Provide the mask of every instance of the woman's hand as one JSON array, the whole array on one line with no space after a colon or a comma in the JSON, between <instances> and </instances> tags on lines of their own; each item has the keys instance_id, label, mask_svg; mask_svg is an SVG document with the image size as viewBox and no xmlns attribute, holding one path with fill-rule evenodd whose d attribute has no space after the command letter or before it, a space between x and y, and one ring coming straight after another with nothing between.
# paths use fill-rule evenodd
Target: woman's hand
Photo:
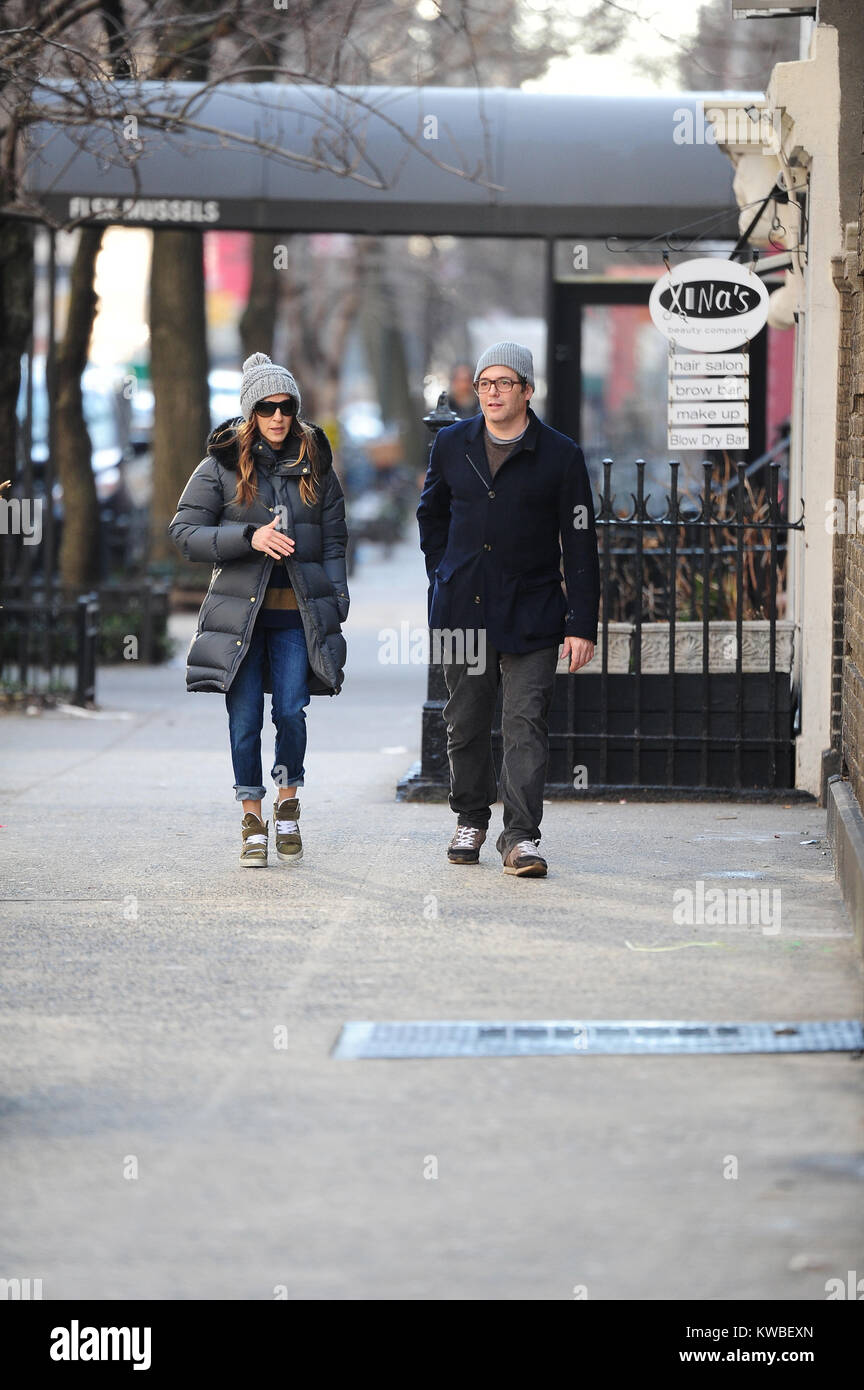
<instances>
[{"instance_id":1,"label":"woman's hand","mask_svg":"<svg viewBox=\"0 0 864 1390\"><path fill-rule=\"evenodd\" d=\"M273 557L278 558L291 555L295 548L295 541L276 530L279 524L280 517L276 516L273 521L256 529L251 537L251 544L253 548Z\"/></svg>"}]
</instances>

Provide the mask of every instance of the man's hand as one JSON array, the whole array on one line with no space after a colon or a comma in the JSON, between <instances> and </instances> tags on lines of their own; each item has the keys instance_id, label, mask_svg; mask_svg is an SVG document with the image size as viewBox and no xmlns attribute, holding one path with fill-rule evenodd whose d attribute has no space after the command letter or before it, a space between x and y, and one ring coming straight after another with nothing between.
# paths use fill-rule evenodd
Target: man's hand
<instances>
[{"instance_id":1,"label":"man's hand","mask_svg":"<svg viewBox=\"0 0 864 1390\"><path fill-rule=\"evenodd\" d=\"M593 659L595 652L595 644L590 640L572 636L568 636L564 638L561 657L570 657L569 673L573 673Z\"/></svg>"}]
</instances>

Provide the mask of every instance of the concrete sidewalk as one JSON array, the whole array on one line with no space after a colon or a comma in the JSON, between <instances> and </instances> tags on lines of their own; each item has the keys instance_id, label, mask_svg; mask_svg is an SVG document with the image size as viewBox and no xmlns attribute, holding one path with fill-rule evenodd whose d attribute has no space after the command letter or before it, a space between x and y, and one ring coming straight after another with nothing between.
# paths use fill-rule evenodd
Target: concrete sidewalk
<instances>
[{"instance_id":1,"label":"concrete sidewalk","mask_svg":"<svg viewBox=\"0 0 864 1390\"><path fill-rule=\"evenodd\" d=\"M862 1268L861 1064L845 1056L590 1057L335 1062L328 1054L345 1019L834 1019L861 1015L860 968L825 842L826 812L813 808L718 803L550 803L543 826L551 873L543 882L505 877L489 841L479 869L449 867L443 854L453 818L445 806L396 803L395 782L417 756L425 668L379 664L381 629L425 622L425 576L415 551L402 549L387 566L370 557L353 578L346 687L337 699L313 699L303 809L305 864L250 873L238 868L239 810L234 804L223 699L185 693L182 653L166 668L101 671L98 713L2 717L3 1163L7 1202L0 1277L42 1278L44 1297L270 1299L281 1285L292 1299L570 1299L581 1285L590 1299L824 1299L826 1280ZM675 924L674 893L710 886L781 889L781 927Z\"/></svg>"}]
</instances>

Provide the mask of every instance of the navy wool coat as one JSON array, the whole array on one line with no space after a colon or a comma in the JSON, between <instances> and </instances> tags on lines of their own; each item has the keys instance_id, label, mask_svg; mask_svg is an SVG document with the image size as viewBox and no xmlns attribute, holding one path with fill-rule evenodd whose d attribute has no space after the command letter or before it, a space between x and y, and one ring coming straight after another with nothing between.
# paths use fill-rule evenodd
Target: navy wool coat
<instances>
[{"instance_id":1,"label":"navy wool coat","mask_svg":"<svg viewBox=\"0 0 864 1390\"><path fill-rule=\"evenodd\" d=\"M493 480L485 454L482 414L441 429L434 443L417 514L429 581L428 618L432 630L485 629L490 644L502 652L523 653L562 643L565 634L596 641L600 592L598 550L590 483L582 451L571 439L543 423L528 407L529 424L516 452L503 462ZM561 583L562 554L566 598Z\"/></svg>"}]
</instances>

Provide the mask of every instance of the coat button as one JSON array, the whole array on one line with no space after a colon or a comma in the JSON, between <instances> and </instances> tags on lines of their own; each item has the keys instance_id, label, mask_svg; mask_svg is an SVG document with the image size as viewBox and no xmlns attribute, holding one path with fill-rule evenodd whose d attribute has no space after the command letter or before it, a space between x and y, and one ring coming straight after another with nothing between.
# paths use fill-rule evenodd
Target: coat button
<instances>
[{"instance_id":1,"label":"coat button","mask_svg":"<svg viewBox=\"0 0 864 1390\"><path fill-rule=\"evenodd\" d=\"M474 600L475 603L479 604L481 600L479 595L475 595Z\"/></svg>"},{"instance_id":2,"label":"coat button","mask_svg":"<svg viewBox=\"0 0 864 1390\"><path fill-rule=\"evenodd\" d=\"M239 646L242 645L241 641L239 640L237 640L235 644Z\"/></svg>"},{"instance_id":3,"label":"coat button","mask_svg":"<svg viewBox=\"0 0 864 1390\"><path fill-rule=\"evenodd\" d=\"M255 601L256 597L257 596L253 595L251 596L250 597L250 601L253 602Z\"/></svg>"},{"instance_id":4,"label":"coat button","mask_svg":"<svg viewBox=\"0 0 864 1390\"><path fill-rule=\"evenodd\" d=\"M492 549L491 544L487 543L484 543L484 550L489 551Z\"/></svg>"},{"instance_id":5,"label":"coat button","mask_svg":"<svg viewBox=\"0 0 864 1390\"><path fill-rule=\"evenodd\" d=\"M495 496L495 491L493 490L489 490L488 494L490 498L494 498Z\"/></svg>"}]
</instances>

